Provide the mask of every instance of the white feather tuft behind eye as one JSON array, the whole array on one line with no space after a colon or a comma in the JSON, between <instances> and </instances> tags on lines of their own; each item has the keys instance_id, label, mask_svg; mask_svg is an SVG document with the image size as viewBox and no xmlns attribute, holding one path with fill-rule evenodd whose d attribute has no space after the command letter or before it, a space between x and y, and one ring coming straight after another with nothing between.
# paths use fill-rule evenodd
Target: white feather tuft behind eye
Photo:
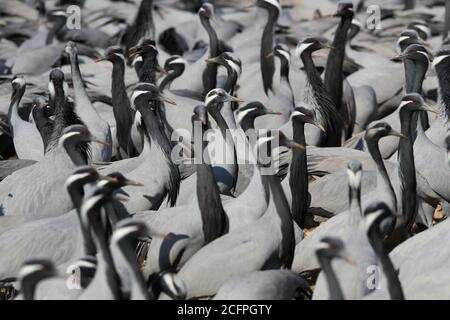
<instances>
[{"instance_id":1,"label":"white feather tuft behind eye","mask_svg":"<svg viewBox=\"0 0 450 320\"><path fill-rule=\"evenodd\" d=\"M15 79L11 82L17 84L18 84L22 87L25 86L26 82L24 78L20 78L20 77Z\"/></svg>"},{"instance_id":2,"label":"white feather tuft behind eye","mask_svg":"<svg viewBox=\"0 0 450 320\"><path fill-rule=\"evenodd\" d=\"M237 123L241 123L244 117L249 113L255 110L257 108L249 108L249 109L241 111L237 114L237 118L236 119Z\"/></svg>"},{"instance_id":3,"label":"white feather tuft behind eye","mask_svg":"<svg viewBox=\"0 0 450 320\"><path fill-rule=\"evenodd\" d=\"M435 67L445 59L450 56L450 55L440 55L442 56L437 56L433 61L432 66Z\"/></svg>"},{"instance_id":4,"label":"white feather tuft behind eye","mask_svg":"<svg viewBox=\"0 0 450 320\"><path fill-rule=\"evenodd\" d=\"M119 229L114 232L111 240L113 241L111 242L117 242L121 240L123 238L134 232L139 231L139 230L138 226L134 225L133 226L129 226L125 227Z\"/></svg>"},{"instance_id":5,"label":"white feather tuft behind eye","mask_svg":"<svg viewBox=\"0 0 450 320\"><path fill-rule=\"evenodd\" d=\"M122 59L125 64L126 61L124 55L120 53L113 53L114 55Z\"/></svg>"},{"instance_id":6,"label":"white feather tuft behind eye","mask_svg":"<svg viewBox=\"0 0 450 320\"><path fill-rule=\"evenodd\" d=\"M240 66L237 63L230 59L225 59L225 60L235 72L239 75L241 75L242 70Z\"/></svg>"},{"instance_id":7,"label":"white feather tuft behind eye","mask_svg":"<svg viewBox=\"0 0 450 320\"><path fill-rule=\"evenodd\" d=\"M184 59L180 57L170 62L169 64L184 64L186 68L187 65L188 67L188 62Z\"/></svg>"},{"instance_id":8,"label":"white feather tuft behind eye","mask_svg":"<svg viewBox=\"0 0 450 320\"><path fill-rule=\"evenodd\" d=\"M278 49L277 52L286 58L287 61L290 62L290 54L287 52L283 50Z\"/></svg>"},{"instance_id":9,"label":"white feather tuft behind eye","mask_svg":"<svg viewBox=\"0 0 450 320\"><path fill-rule=\"evenodd\" d=\"M406 101L402 101L399 107L400 108L408 104L413 103L413 101L412 100L408 100Z\"/></svg>"},{"instance_id":10,"label":"white feather tuft behind eye","mask_svg":"<svg viewBox=\"0 0 450 320\"><path fill-rule=\"evenodd\" d=\"M351 187L355 189L355 188L359 188L361 184L362 171L361 173L361 171L353 172L353 171L348 169L347 171L350 188Z\"/></svg>"},{"instance_id":11,"label":"white feather tuft behind eye","mask_svg":"<svg viewBox=\"0 0 450 320\"><path fill-rule=\"evenodd\" d=\"M302 43L298 45L295 52L296 57L300 57L303 52L312 45L314 44L312 43Z\"/></svg>"},{"instance_id":12,"label":"white feather tuft behind eye","mask_svg":"<svg viewBox=\"0 0 450 320\"><path fill-rule=\"evenodd\" d=\"M132 95L130 100L132 108L136 108L134 107L135 105L135 100L140 96L144 94L149 93L149 91L141 90L135 90Z\"/></svg>"},{"instance_id":13,"label":"white feather tuft behind eye","mask_svg":"<svg viewBox=\"0 0 450 320\"><path fill-rule=\"evenodd\" d=\"M54 99L55 95L55 89L54 85L52 81L50 81L48 85L48 87L49 93L51 98Z\"/></svg>"},{"instance_id":14,"label":"white feather tuft behind eye","mask_svg":"<svg viewBox=\"0 0 450 320\"><path fill-rule=\"evenodd\" d=\"M36 264L32 265L27 265L22 267L19 272L19 278L22 278L35 272L43 270L43 266L39 264Z\"/></svg>"}]
</instances>

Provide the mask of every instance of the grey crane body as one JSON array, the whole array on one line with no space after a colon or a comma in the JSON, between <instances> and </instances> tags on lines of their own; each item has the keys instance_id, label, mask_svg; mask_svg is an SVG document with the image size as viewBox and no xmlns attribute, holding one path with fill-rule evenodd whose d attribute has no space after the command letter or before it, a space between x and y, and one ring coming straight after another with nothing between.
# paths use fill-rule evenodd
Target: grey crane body
<instances>
[{"instance_id":1,"label":"grey crane body","mask_svg":"<svg viewBox=\"0 0 450 320\"><path fill-rule=\"evenodd\" d=\"M16 152L19 158L38 161L42 159L44 155L44 147L42 139L35 125L20 118L18 111L18 109L20 102L25 90L25 78L17 78L12 81L13 89L12 99L8 114L8 119L10 126Z\"/></svg>"},{"instance_id":2,"label":"grey crane body","mask_svg":"<svg viewBox=\"0 0 450 320\"><path fill-rule=\"evenodd\" d=\"M149 249L148 256L150 261L145 271L148 276L173 268L177 269L184 265L189 258L203 246L225 233L228 229L228 221L221 203L219 191L207 154L204 153L207 147L207 143L203 141L203 133L208 129L208 120L206 107L197 106L192 117L193 129L195 134L199 124L201 136L195 137L201 145L200 150L196 150L196 160L201 162L196 164L197 182L196 190L198 199L190 205L178 207L157 213L150 223L152 240Z\"/></svg>"},{"instance_id":3,"label":"grey crane body","mask_svg":"<svg viewBox=\"0 0 450 320\"><path fill-rule=\"evenodd\" d=\"M129 171L125 172L129 178L142 182L144 186L140 191L131 186L127 187L122 190L131 200L124 204L128 211L133 213L144 210L157 209L167 197L170 205L174 205L177 197L180 180L178 169L172 162L170 144L161 127L159 117L160 99L162 99L158 90L154 85L141 83L137 86L132 97L132 106L138 110L142 118L141 126L145 136L144 149L139 158L127 160L122 160L125 167L123 171L128 165ZM105 172L117 171L122 164L112 164ZM153 172L148 172L149 168L159 168Z\"/></svg>"},{"instance_id":4,"label":"grey crane body","mask_svg":"<svg viewBox=\"0 0 450 320\"><path fill-rule=\"evenodd\" d=\"M245 272L232 278L221 286L214 298L216 300L232 300L236 299L241 300L291 300L305 296L307 297L309 293L309 285L304 279L288 270L267 270L263 271Z\"/></svg>"},{"instance_id":5,"label":"grey crane body","mask_svg":"<svg viewBox=\"0 0 450 320\"><path fill-rule=\"evenodd\" d=\"M77 149L77 145L86 141L90 141L89 133L85 127L81 126L73 126L66 129L65 133L62 137L58 146L47 153L42 161L18 171L9 176L0 183L0 188L2 211L4 215L13 215L24 214L37 217L43 217L56 216L69 211L74 207L66 191L58 186L64 185L66 180L77 166L85 164L83 155ZM31 184L27 181L37 181Z\"/></svg>"},{"instance_id":6,"label":"grey crane body","mask_svg":"<svg viewBox=\"0 0 450 320\"><path fill-rule=\"evenodd\" d=\"M392 177L389 177L380 155L379 149L377 148L378 140L387 135L400 135L386 124L381 124L376 126L368 131L366 136L371 146L371 153L377 165L377 187L371 192L364 194L361 201L363 209L370 204L381 199L395 212L401 209L401 202L397 200L400 196L397 172L394 172ZM314 233L297 245L293 266L293 270L297 272L301 272L318 268L318 262L313 256L312 250L313 244L320 242L320 237L325 235L336 236L346 242L352 237L352 233L346 227L350 218L350 213L346 211L333 217L318 227ZM392 225L384 227L392 232ZM383 232L390 232L384 229ZM341 193L341 198L345 195Z\"/></svg>"}]
</instances>

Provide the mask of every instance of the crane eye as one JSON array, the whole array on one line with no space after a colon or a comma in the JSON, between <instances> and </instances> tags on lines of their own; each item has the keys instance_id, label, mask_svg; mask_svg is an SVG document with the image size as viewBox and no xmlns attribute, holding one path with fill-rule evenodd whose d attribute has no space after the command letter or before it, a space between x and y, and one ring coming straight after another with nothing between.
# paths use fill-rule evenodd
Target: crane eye
<instances>
[{"instance_id":1,"label":"crane eye","mask_svg":"<svg viewBox=\"0 0 450 320\"><path fill-rule=\"evenodd\" d=\"M412 103L416 104L415 103L417 102L416 99L412 99Z\"/></svg>"}]
</instances>

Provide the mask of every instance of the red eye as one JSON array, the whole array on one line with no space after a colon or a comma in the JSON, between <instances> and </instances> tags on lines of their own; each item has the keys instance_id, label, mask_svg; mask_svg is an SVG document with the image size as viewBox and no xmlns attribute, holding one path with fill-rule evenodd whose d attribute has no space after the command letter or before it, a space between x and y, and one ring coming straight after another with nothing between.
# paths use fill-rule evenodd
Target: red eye
<instances>
[{"instance_id":1,"label":"red eye","mask_svg":"<svg viewBox=\"0 0 450 320\"><path fill-rule=\"evenodd\" d=\"M416 99L412 99L412 103L416 104L414 103L416 103Z\"/></svg>"},{"instance_id":2,"label":"red eye","mask_svg":"<svg viewBox=\"0 0 450 320\"><path fill-rule=\"evenodd\" d=\"M329 243L330 250L331 249L337 249L337 245L334 243Z\"/></svg>"},{"instance_id":3,"label":"red eye","mask_svg":"<svg viewBox=\"0 0 450 320\"><path fill-rule=\"evenodd\" d=\"M86 132L82 130L81 132L80 130L80 135L83 136L87 135L86 134Z\"/></svg>"},{"instance_id":4,"label":"red eye","mask_svg":"<svg viewBox=\"0 0 450 320\"><path fill-rule=\"evenodd\" d=\"M414 52L418 51L414 48L410 50L413 52Z\"/></svg>"}]
</instances>

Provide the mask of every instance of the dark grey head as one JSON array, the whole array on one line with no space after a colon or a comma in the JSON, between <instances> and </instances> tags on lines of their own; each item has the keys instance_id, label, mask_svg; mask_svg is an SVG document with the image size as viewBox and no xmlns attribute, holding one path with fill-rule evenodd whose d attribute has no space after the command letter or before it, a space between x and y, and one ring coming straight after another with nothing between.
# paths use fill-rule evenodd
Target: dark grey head
<instances>
[{"instance_id":1,"label":"dark grey head","mask_svg":"<svg viewBox=\"0 0 450 320\"><path fill-rule=\"evenodd\" d=\"M121 47L117 46L111 46L106 49L103 57L99 58L96 62L105 61L109 61L113 63L123 61L123 63L125 63L125 59L123 50Z\"/></svg>"},{"instance_id":2,"label":"dark grey head","mask_svg":"<svg viewBox=\"0 0 450 320\"><path fill-rule=\"evenodd\" d=\"M52 99L54 99L56 95L67 96L68 92L68 88L67 84L64 79L65 79L64 73L59 69L54 69L50 72L49 77L49 81L48 88L51 100Z\"/></svg>"},{"instance_id":3,"label":"dark grey head","mask_svg":"<svg viewBox=\"0 0 450 320\"><path fill-rule=\"evenodd\" d=\"M281 12L282 8L279 0L256 0L256 5L261 8L263 8L270 11L275 11L279 14L281 14Z\"/></svg>"},{"instance_id":4,"label":"dark grey head","mask_svg":"<svg viewBox=\"0 0 450 320\"><path fill-rule=\"evenodd\" d=\"M366 141L377 141L382 138L388 136L396 136L402 138L407 138L400 133L392 129L392 127L388 124L384 122L381 122L376 124L368 129L364 137Z\"/></svg>"},{"instance_id":5,"label":"dark grey head","mask_svg":"<svg viewBox=\"0 0 450 320\"><path fill-rule=\"evenodd\" d=\"M299 41L295 52L295 56L299 59L302 55L307 53L310 54L316 51L326 48L331 48L331 46L325 44L320 41L319 39L315 38L307 38Z\"/></svg>"},{"instance_id":6,"label":"dark grey head","mask_svg":"<svg viewBox=\"0 0 450 320\"><path fill-rule=\"evenodd\" d=\"M198 12L198 13L201 18L208 19L215 19L214 12L214 7L211 3L207 2L204 2L200 8Z\"/></svg>"},{"instance_id":7,"label":"dark grey head","mask_svg":"<svg viewBox=\"0 0 450 320\"><path fill-rule=\"evenodd\" d=\"M30 300L34 299L34 295L36 286L39 282L45 279L53 277L57 275L57 271L52 262L47 259L36 259L38 258L28 260L23 264L19 271L18 277L20 282L24 300Z\"/></svg>"},{"instance_id":8,"label":"dark grey head","mask_svg":"<svg viewBox=\"0 0 450 320\"><path fill-rule=\"evenodd\" d=\"M105 144L105 143L95 140L91 135L87 127L83 125L76 124L65 128L60 138L59 139L59 144L61 145L65 143L66 141L70 141L74 143L75 144L85 142L97 142Z\"/></svg>"},{"instance_id":9,"label":"dark grey head","mask_svg":"<svg viewBox=\"0 0 450 320\"><path fill-rule=\"evenodd\" d=\"M140 103L145 105L152 101L157 101L164 102L175 105L177 104L174 101L165 97L160 93L159 89L156 85L149 83L138 83L135 87L130 100L132 108L136 109L136 105Z\"/></svg>"},{"instance_id":10,"label":"dark grey head","mask_svg":"<svg viewBox=\"0 0 450 320\"><path fill-rule=\"evenodd\" d=\"M349 38L351 39L355 37L363 28L364 30L364 28L361 22L357 18L353 18L352 21L352 23L349 32Z\"/></svg>"},{"instance_id":11,"label":"dark grey head","mask_svg":"<svg viewBox=\"0 0 450 320\"><path fill-rule=\"evenodd\" d=\"M249 103L242 107L238 109L237 114L236 120L238 123L242 123L242 121L249 119L249 120L253 120L257 118L258 117L266 115L282 115L282 113L278 112L276 112L266 107L265 105L258 101L254 101Z\"/></svg>"},{"instance_id":12,"label":"dark grey head","mask_svg":"<svg viewBox=\"0 0 450 320\"><path fill-rule=\"evenodd\" d=\"M103 187L108 188L111 190L116 190L126 186L131 186L142 187L143 185L142 183L128 179L124 175L119 172L115 172L108 174L106 178L102 183Z\"/></svg>"},{"instance_id":13,"label":"dark grey head","mask_svg":"<svg viewBox=\"0 0 450 320\"><path fill-rule=\"evenodd\" d=\"M370 204L364 209L365 220L365 226L368 233L375 230L375 228L379 229L382 222L387 219L392 219L394 216L388 206L383 202L377 202Z\"/></svg>"},{"instance_id":14,"label":"dark grey head","mask_svg":"<svg viewBox=\"0 0 450 320\"><path fill-rule=\"evenodd\" d=\"M145 222L138 220L134 218L126 218L116 223L115 230L111 238L111 242L120 243L126 241L132 243L137 242L139 238L149 237L149 230Z\"/></svg>"},{"instance_id":15,"label":"dark grey head","mask_svg":"<svg viewBox=\"0 0 450 320\"><path fill-rule=\"evenodd\" d=\"M18 77L14 77L11 83L13 88L13 90L24 90L26 86L26 81L24 77L16 76Z\"/></svg>"},{"instance_id":16,"label":"dark grey head","mask_svg":"<svg viewBox=\"0 0 450 320\"><path fill-rule=\"evenodd\" d=\"M318 120L315 112L309 109L299 106L300 107L296 107L292 113L292 120L295 122L299 121L299 122L312 124L313 125L319 128L322 132L326 132L325 128L323 126Z\"/></svg>"},{"instance_id":17,"label":"dark grey head","mask_svg":"<svg viewBox=\"0 0 450 320\"><path fill-rule=\"evenodd\" d=\"M138 45L132 48L130 48L129 53L128 51L130 57L135 56L133 55L150 56L156 57L158 55L158 51L156 46L156 42L153 39L149 38L144 38L140 40Z\"/></svg>"},{"instance_id":18,"label":"dark grey head","mask_svg":"<svg viewBox=\"0 0 450 320\"><path fill-rule=\"evenodd\" d=\"M431 59L431 55L428 51L423 45L419 44L410 44L404 51L404 52L391 59L395 61L400 61L404 59L410 59L415 61L421 63L428 65L428 64Z\"/></svg>"},{"instance_id":19,"label":"dark grey head","mask_svg":"<svg viewBox=\"0 0 450 320\"><path fill-rule=\"evenodd\" d=\"M212 90L206 95L205 100L205 105L208 107L212 105L221 104L232 101L237 102L243 102L243 100L236 97L234 97L227 93L224 89L220 88L217 88Z\"/></svg>"},{"instance_id":20,"label":"dark grey head","mask_svg":"<svg viewBox=\"0 0 450 320\"><path fill-rule=\"evenodd\" d=\"M348 19L352 19L354 15L354 12L353 3L349 2L341 2L338 4L338 8L334 16Z\"/></svg>"},{"instance_id":21,"label":"dark grey head","mask_svg":"<svg viewBox=\"0 0 450 320\"><path fill-rule=\"evenodd\" d=\"M205 61L208 63L215 63L231 69L235 71L238 75L240 75L242 71L242 64L241 60L230 53L229 52L225 52L223 53L222 53L218 56L214 58L210 58Z\"/></svg>"},{"instance_id":22,"label":"dark grey head","mask_svg":"<svg viewBox=\"0 0 450 320\"><path fill-rule=\"evenodd\" d=\"M431 37L432 33L430 28L426 22L422 21L412 21L407 27L408 29L412 29L416 31L421 39L424 41Z\"/></svg>"},{"instance_id":23,"label":"dark grey head","mask_svg":"<svg viewBox=\"0 0 450 320\"><path fill-rule=\"evenodd\" d=\"M70 279L73 279L74 285L78 285L82 289L86 288L90 283L94 276L97 269L97 259L92 256L87 256L79 259L75 262L67 267L66 274L69 275Z\"/></svg>"},{"instance_id":24,"label":"dark grey head","mask_svg":"<svg viewBox=\"0 0 450 320\"><path fill-rule=\"evenodd\" d=\"M412 93L404 96L401 101L399 108L401 108L401 111L405 112L406 111L412 112L421 111L427 111L432 112L437 114L440 112L435 108L430 106L426 103L421 95L416 93Z\"/></svg>"},{"instance_id":25,"label":"dark grey head","mask_svg":"<svg viewBox=\"0 0 450 320\"><path fill-rule=\"evenodd\" d=\"M273 55L281 60L285 63L290 63L291 56L289 48L288 49L287 45L283 44L280 43L275 46L273 51Z\"/></svg>"},{"instance_id":26,"label":"dark grey head","mask_svg":"<svg viewBox=\"0 0 450 320\"><path fill-rule=\"evenodd\" d=\"M449 71L450 65L450 59L448 59L450 56L450 50L440 50L436 55L434 59L432 64L434 68L435 68L437 72L442 71L440 70L447 72L448 69Z\"/></svg>"},{"instance_id":27,"label":"dark grey head","mask_svg":"<svg viewBox=\"0 0 450 320\"><path fill-rule=\"evenodd\" d=\"M402 31L397 41L397 46L400 52L403 52L409 45L414 44L420 44L424 42L420 39L420 38L416 30L411 29L407 29L403 31Z\"/></svg>"},{"instance_id":28,"label":"dark grey head","mask_svg":"<svg viewBox=\"0 0 450 320\"><path fill-rule=\"evenodd\" d=\"M51 25L61 25L65 23L67 19L68 15L66 11L65 10L57 9L48 12L46 18L46 22L50 24Z\"/></svg>"},{"instance_id":29,"label":"dark grey head","mask_svg":"<svg viewBox=\"0 0 450 320\"><path fill-rule=\"evenodd\" d=\"M11 99L13 103L19 99L19 97L22 97L25 91L26 83L26 82L25 78L21 77L16 77L12 80L11 85L12 83L12 92Z\"/></svg>"},{"instance_id":30,"label":"dark grey head","mask_svg":"<svg viewBox=\"0 0 450 320\"><path fill-rule=\"evenodd\" d=\"M180 56L176 55L170 57L166 60L164 65L164 69L166 72L177 69L186 69L188 65L188 62L183 58Z\"/></svg>"},{"instance_id":31,"label":"dark grey head","mask_svg":"<svg viewBox=\"0 0 450 320\"><path fill-rule=\"evenodd\" d=\"M67 189L80 188L89 183L92 183L98 180L100 177L97 170L91 166L87 165L83 166L81 166L76 169L69 177L66 181L66 185L65 183Z\"/></svg>"},{"instance_id":32,"label":"dark grey head","mask_svg":"<svg viewBox=\"0 0 450 320\"><path fill-rule=\"evenodd\" d=\"M276 142L276 145L279 146L289 148L301 149L305 149L307 147L303 145L295 142L286 137L281 131L272 131L267 133L269 134L264 136L259 136L257 142L257 146L260 148L269 143L275 146L274 142Z\"/></svg>"},{"instance_id":33,"label":"dark grey head","mask_svg":"<svg viewBox=\"0 0 450 320\"><path fill-rule=\"evenodd\" d=\"M345 251L345 247L344 243L341 239L334 237L328 236L323 238L322 238L320 242L316 245L316 254L321 255L330 259L337 258L342 259L352 264L353 266L357 264L351 259L350 259Z\"/></svg>"}]
</instances>

